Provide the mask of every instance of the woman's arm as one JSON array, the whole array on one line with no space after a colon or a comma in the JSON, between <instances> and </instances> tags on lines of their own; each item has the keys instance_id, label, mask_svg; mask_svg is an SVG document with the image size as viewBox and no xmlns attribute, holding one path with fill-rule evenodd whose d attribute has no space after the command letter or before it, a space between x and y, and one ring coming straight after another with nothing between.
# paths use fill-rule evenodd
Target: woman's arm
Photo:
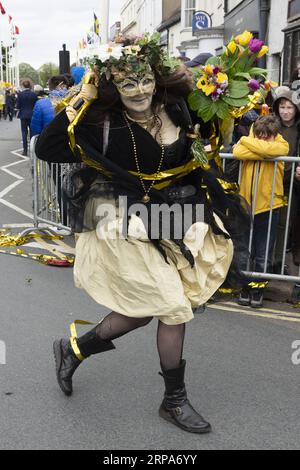
<instances>
[{"instance_id":1,"label":"woman's arm","mask_svg":"<svg viewBox=\"0 0 300 470\"><path fill-rule=\"evenodd\" d=\"M69 145L68 126L69 128L70 122L64 109L55 118L42 132L37 141L35 150L38 158L53 163L75 163L80 162L80 158L73 153Z\"/></svg>"}]
</instances>

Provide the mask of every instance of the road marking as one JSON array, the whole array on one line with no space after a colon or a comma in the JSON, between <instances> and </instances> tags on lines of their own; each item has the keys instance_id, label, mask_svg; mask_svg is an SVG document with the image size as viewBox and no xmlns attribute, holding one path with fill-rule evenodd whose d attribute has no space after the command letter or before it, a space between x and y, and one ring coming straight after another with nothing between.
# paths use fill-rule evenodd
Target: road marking
<instances>
[{"instance_id":1,"label":"road marking","mask_svg":"<svg viewBox=\"0 0 300 470\"><path fill-rule=\"evenodd\" d=\"M56 257L57 257L62 260L65 260L66 257L57 249L56 249L54 245L51 245L44 241L45 240L40 239L39 242L40 245L46 250L52 254Z\"/></svg>"},{"instance_id":2,"label":"road marking","mask_svg":"<svg viewBox=\"0 0 300 470\"><path fill-rule=\"evenodd\" d=\"M3 199L0 199L0 203L19 213L33 220L33 214L30 213L9 202Z\"/></svg>"},{"instance_id":3,"label":"road marking","mask_svg":"<svg viewBox=\"0 0 300 470\"><path fill-rule=\"evenodd\" d=\"M282 314L285 315L289 314L289 313L293 315L298 315L296 312L294 313L290 310L276 310L266 307L262 308L264 309L260 309L260 311L268 313ZM238 306L236 303L232 302L223 302L219 304L222 305L235 307L244 308L247 312L247 307ZM300 312L299 314L299 318L300 318Z\"/></svg>"},{"instance_id":4,"label":"road marking","mask_svg":"<svg viewBox=\"0 0 300 470\"><path fill-rule=\"evenodd\" d=\"M24 156L19 153L23 149L18 149L11 152L10 153L22 159L21 160L10 164L4 165L0 168L0 170L9 175L15 177L18 181L6 187L0 194L0 203L26 217L33 219L33 214L28 212L2 198L12 191L18 186L26 180L19 175L15 174L7 169L20 164L28 161L29 157Z\"/></svg>"},{"instance_id":5,"label":"road marking","mask_svg":"<svg viewBox=\"0 0 300 470\"><path fill-rule=\"evenodd\" d=\"M18 186L23 183L23 179L22 181L17 181L13 183L7 187L1 192L0 193L0 199L1 199L7 194L12 191L12 190Z\"/></svg>"},{"instance_id":6,"label":"road marking","mask_svg":"<svg viewBox=\"0 0 300 470\"><path fill-rule=\"evenodd\" d=\"M61 246L57 244L58 240L54 240L52 241L56 243L54 246L53 244L53 248L56 248L56 246L59 246L59 251L62 253L70 254L75 255L75 249L65 244L65 245L66 246L62 245ZM34 248L46 250L46 247L44 247L38 242L31 242L24 245L24 248L30 247L28 248ZM52 245L50 245L51 246L52 248Z\"/></svg>"},{"instance_id":7,"label":"road marking","mask_svg":"<svg viewBox=\"0 0 300 470\"><path fill-rule=\"evenodd\" d=\"M296 316L291 316L287 314L283 315L281 314L277 315L273 314L265 313L264 314L262 310L258 311L260 312L252 310L254 311L243 310L242 308L234 308L230 306L226 307L227 306L222 306L218 304L214 305L210 304L208 308L211 309L218 310L226 312L237 313L241 315L245 315L255 317L274 319L282 321L295 322L299 322L300 324L300 316L294 315Z\"/></svg>"}]
</instances>

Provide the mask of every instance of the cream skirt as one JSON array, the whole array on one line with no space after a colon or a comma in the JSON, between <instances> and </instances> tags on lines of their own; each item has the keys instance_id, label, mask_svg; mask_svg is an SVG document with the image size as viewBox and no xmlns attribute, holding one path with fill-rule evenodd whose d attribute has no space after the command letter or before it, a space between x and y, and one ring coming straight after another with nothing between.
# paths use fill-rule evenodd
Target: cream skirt
<instances>
[{"instance_id":1,"label":"cream skirt","mask_svg":"<svg viewBox=\"0 0 300 470\"><path fill-rule=\"evenodd\" d=\"M141 220L134 215L130 220L128 241L119 237L122 232L122 218L111 220L100 229L78 234L77 237L74 273L76 287L83 289L98 303L117 313L136 318L156 317L167 325L175 325L188 322L194 318L192 309L205 304L219 288L225 280L233 258L233 244L223 236L215 235L210 227L203 222L194 224L187 233L184 241L194 256L196 266L192 268L177 246L169 241L164 241L164 248L168 256L169 264L166 263L162 256L149 240ZM217 223L222 226L221 221L216 217Z\"/></svg>"}]
</instances>

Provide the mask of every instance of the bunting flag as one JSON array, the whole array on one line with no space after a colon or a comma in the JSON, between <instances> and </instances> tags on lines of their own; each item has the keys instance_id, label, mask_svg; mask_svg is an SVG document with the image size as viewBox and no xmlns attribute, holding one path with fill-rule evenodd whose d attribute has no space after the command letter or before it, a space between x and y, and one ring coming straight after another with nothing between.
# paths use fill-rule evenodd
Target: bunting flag
<instances>
[{"instance_id":1,"label":"bunting flag","mask_svg":"<svg viewBox=\"0 0 300 470\"><path fill-rule=\"evenodd\" d=\"M93 39L91 35L89 34L87 34L87 44L89 45L93 44Z\"/></svg>"},{"instance_id":2,"label":"bunting flag","mask_svg":"<svg viewBox=\"0 0 300 470\"><path fill-rule=\"evenodd\" d=\"M15 26L14 29L14 33L15 35L19 35L20 33L19 27L17 26Z\"/></svg>"},{"instance_id":3,"label":"bunting flag","mask_svg":"<svg viewBox=\"0 0 300 470\"><path fill-rule=\"evenodd\" d=\"M12 21L12 18L9 14L8 18L9 20L9 25Z\"/></svg>"},{"instance_id":4,"label":"bunting flag","mask_svg":"<svg viewBox=\"0 0 300 470\"><path fill-rule=\"evenodd\" d=\"M1 2L0 3L0 10L3 16L4 14L5 16L6 12Z\"/></svg>"},{"instance_id":5,"label":"bunting flag","mask_svg":"<svg viewBox=\"0 0 300 470\"><path fill-rule=\"evenodd\" d=\"M94 12L94 31L97 36L101 35L100 34L100 25L99 20Z\"/></svg>"}]
</instances>

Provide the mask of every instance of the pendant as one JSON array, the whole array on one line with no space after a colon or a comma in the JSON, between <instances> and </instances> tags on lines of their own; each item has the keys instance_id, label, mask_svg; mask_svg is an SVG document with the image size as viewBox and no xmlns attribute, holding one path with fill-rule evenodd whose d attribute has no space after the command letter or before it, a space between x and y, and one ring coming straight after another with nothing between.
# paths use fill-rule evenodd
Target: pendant
<instances>
[{"instance_id":1,"label":"pendant","mask_svg":"<svg viewBox=\"0 0 300 470\"><path fill-rule=\"evenodd\" d=\"M144 196L142 201L145 203L149 203L151 199L149 196L150 195L146 195Z\"/></svg>"}]
</instances>

